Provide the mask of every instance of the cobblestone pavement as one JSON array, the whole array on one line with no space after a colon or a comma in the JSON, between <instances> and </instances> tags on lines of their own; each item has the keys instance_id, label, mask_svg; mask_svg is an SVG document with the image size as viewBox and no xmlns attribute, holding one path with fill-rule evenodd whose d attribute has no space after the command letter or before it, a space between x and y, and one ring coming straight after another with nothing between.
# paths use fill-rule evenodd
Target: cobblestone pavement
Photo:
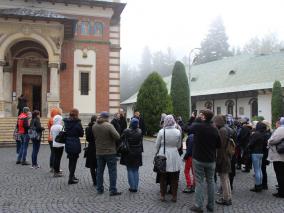
<instances>
[{"instance_id":1,"label":"cobblestone pavement","mask_svg":"<svg viewBox=\"0 0 284 213\"><path fill-rule=\"evenodd\" d=\"M68 171L66 153L62 159L62 169L64 170L65 176L61 178L53 178L49 170L48 162L49 148L47 145L42 145L39 154L39 162L41 168L35 170L25 166L15 164L15 148L0 148L0 212L61 212L78 212L82 213L89 212L114 212L118 213L125 212L166 212L190 212L189 208L193 205L194 194L184 194L180 192L185 185L184 174L181 175L179 186L178 201L177 203L170 202L170 196L167 196L167 202L161 203L159 200L159 185L155 183L155 173L152 172L152 163L154 152L154 144L151 142L145 142L143 161L144 165L140 170L140 189L138 193L134 194L129 193L125 167L119 165L118 170L118 189L124 193L120 196L112 197L106 192L102 195L97 195L95 189L92 185L89 170L84 167L85 159L83 159L81 154L77 168L76 175L80 180L79 184L71 185L67 184ZM271 166L269 166L269 190L261 193L255 193L248 191L253 185L253 178L252 174L242 173L238 171L235 181L235 188L233 192L233 205L229 207L215 206L215 212L231 212L284 213L284 199L275 198L271 195L274 191L275 179L274 173ZM108 174L106 171L105 178L106 189L108 186ZM32 148L30 145L28 153L30 157Z\"/></svg>"}]
</instances>

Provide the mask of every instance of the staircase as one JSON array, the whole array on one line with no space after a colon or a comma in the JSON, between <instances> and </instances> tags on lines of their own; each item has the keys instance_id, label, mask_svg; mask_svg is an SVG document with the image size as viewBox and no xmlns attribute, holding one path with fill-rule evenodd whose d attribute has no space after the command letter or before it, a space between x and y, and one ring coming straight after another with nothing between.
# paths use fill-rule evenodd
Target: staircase
<instances>
[{"instance_id":1,"label":"staircase","mask_svg":"<svg viewBox=\"0 0 284 213\"><path fill-rule=\"evenodd\" d=\"M13 135L17 120L17 118L15 117L9 117L7 118L0 118L0 145L4 145L16 143L15 142ZM47 143L48 134L48 130L47 125L49 118L41 118L41 124L45 129L44 133L43 131L44 136L42 137L42 141L43 143Z\"/></svg>"}]
</instances>

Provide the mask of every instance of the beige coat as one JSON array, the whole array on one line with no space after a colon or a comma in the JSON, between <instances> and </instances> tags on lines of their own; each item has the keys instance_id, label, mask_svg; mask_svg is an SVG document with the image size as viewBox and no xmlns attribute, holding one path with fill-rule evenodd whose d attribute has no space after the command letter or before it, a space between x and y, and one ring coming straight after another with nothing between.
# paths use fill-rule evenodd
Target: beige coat
<instances>
[{"instance_id":1,"label":"beige coat","mask_svg":"<svg viewBox=\"0 0 284 213\"><path fill-rule=\"evenodd\" d=\"M283 137L284 139L284 126L280 126L282 127L279 127L274 131L272 135L268 141L269 151L268 156L268 160L272 162L279 161L284 162L284 154L279 154L276 150L276 145Z\"/></svg>"}]
</instances>

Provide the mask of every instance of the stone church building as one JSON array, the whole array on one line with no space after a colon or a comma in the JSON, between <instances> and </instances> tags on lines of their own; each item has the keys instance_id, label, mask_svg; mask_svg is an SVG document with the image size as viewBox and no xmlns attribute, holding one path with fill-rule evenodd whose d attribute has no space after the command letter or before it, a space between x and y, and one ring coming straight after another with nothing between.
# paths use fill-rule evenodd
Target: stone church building
<instances>
[{"instance_id":1,"label":"stone church building","mask_svg":"<svg viewBox=\"0 0 284 213\"><path fill-rule=\"evenodd\" d=\"M27 103L31 110L40 110L43 117L48 116L49 110L55 106L60 106L65 113L74 107L79 109L80 113L87 114L103 111L118 112L120 104L120 16L126 4L117 1L75 0L0 0L0 117L17 116L17 99L22 93L27 99Z\"/></svg>"}]
</instances>

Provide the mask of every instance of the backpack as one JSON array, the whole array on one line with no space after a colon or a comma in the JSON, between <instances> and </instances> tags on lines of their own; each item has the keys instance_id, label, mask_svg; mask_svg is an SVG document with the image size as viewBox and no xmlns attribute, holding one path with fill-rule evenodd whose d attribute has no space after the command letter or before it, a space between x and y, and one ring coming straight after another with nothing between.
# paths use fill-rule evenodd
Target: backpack
<instances>
[{"instance_id":1,"label":"backpack","mask_svg":"<svg viewBox=\"0 0 284 213\"><path fill-rule=\"evenodd\" d=\"M227 142L226 151L228 154L229 155L232 157L235 153L236 145L234 138L234 130L229 127L226 127L228 134L228 138Z\"/></svg>"}]
</instances>

